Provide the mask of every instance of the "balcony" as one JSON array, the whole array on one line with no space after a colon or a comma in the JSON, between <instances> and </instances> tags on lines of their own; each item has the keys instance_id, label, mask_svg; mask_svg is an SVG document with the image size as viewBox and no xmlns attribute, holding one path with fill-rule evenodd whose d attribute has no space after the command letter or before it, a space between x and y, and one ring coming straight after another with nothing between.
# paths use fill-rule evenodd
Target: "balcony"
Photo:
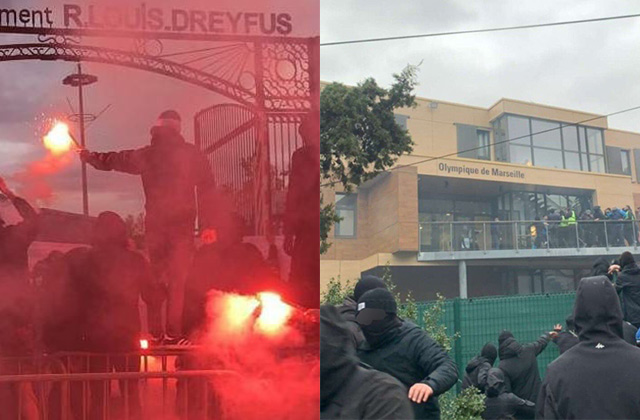
<instances>
[{"instance_id":1,"label":"balcony","mask_svg":"<svg viewBox=\"0 0 640 420\"><path fill-rule=\"evenodd\" d=\"M573 224L553 221L510 221L430 222L420 223L418 261L437 261L518 258L562 257L618 255L626 250L636 250L638 246L638 223L634 221L578 221Z\"/></svg>"}]
</instances>

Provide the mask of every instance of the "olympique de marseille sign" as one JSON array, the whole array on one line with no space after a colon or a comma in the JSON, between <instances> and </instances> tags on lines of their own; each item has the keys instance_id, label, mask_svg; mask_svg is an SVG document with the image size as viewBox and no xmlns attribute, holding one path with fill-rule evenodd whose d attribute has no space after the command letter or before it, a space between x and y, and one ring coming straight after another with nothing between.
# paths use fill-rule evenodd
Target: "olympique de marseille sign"
<instances>
[{"instance_id":1,"label":"olympique de marseille sign","mask_svg":"<svg viewBox=\"0 0 640 420\"><path fill-rule=\"evenodd\" d=\"M0 28L44 28L63 27L69 29L84 29L154 31L208 34L257 35L277 35L282 36L290 34L293 30L292 16L287 13L233 12L214 10L182 9L178 8L166 9L141 4L135 7L126 7L103 5L91 5L63 4L60 10L53 10L48 7L40 9L22 9L0 8Z\"/></svg>"}]
</instances>

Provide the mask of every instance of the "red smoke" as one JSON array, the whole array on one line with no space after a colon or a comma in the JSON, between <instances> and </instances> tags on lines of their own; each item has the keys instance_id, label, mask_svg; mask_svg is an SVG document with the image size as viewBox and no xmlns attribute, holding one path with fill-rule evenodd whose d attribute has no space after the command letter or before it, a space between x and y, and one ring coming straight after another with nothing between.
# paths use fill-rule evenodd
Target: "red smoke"
<instances>
[{"instance_id":1,"label":"red smoke","mask_svg":"<svg viewBox=\"0 0 640 420\"><path fill-rule=\"evenodd\" d=\"M23 197L30 201L36 201L44 203L50 203L55 197L53 190L49 183L49 177L61 172L69 166L73 160L73 154L54 155L48 152L42 159L29 163L24 170L17 172L9 178L18 184L16 190L18 195Z\"/></svg>"},{"instance_id":2,"label":"red smoke","mask_svg":"<svg viewBox=\"0 0 640 420\"><path fill-rule=\"evenodd\" d=\"M304 341L303 334L288 323L296 309L281 302L287 309L273 301L274 295L259 297L243 296L212 291L209 295L207 311L209 323L204 338L204 356L215 359L226 369L238 372L238 376L224 376L214 380L214 386L225 415L232 419L280 419L284 420L313 419L319 417L319 361L316 354L311 361L304 360L302 355L284 357L278 354L286 348L302 348ZM257 306L262 299L262 308ZM265 321L270 326L265 329Z\"/></svg>"}]
</instances>

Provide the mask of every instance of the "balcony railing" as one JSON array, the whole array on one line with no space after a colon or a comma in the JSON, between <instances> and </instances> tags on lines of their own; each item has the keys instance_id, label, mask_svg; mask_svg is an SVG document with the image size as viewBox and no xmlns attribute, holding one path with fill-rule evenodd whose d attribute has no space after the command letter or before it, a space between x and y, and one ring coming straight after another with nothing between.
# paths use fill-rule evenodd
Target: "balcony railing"
<instances>
[{"instance_id":1,"label":"balcony railing","mask_svg":"<svg viewBox=\"0 0 640 420\"><path fill-rule=\"evenodd\" d=\"M480 251L485 254L491 251L560 250L590 250L630 247L637 248L639 228L636 221L619 220L608 220L604 221L486 221L452 222L420 222L420 253L430 253Z\"/></svg>"}]
</instances>

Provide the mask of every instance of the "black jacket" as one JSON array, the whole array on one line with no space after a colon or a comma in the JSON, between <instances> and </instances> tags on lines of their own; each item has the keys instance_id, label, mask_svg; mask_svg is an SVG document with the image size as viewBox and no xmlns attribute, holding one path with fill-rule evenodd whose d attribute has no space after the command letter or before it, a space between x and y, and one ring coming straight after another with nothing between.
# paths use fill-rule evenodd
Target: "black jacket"
<instances>
[{"instance_id":1,"label":"black jacket","mask_svg":"<svg viewBox=\"0 0 640 420\"><path fill-rule=\"evenodd\" d=\"M559 354L562 354L578 343L578 337L575 331L575 325L572 314L566 318L566 330L561 332L555 337L552 340L557 346L559 350Z\"/></svg>"},{"instance_id":2,"label":"black jacket","mask_svg":"<svg viewBox=\"0 0 640 420\"><path fill-rule=\"evenodd\" d=\"M514 418L521 419L533 419L535 414L535 405L533 402L519 398L515 394L507 392L506 387L504 373L498 368L491 368L488 374L485 404L485 409L481 417L486 420L501 420Z\"/></svg>"},{"instance_id":3,"label":"black jacket","mask_svg":"<svg viewBox=\"0 0 640 420\"><path fill-rule=\"evenodd\" d=\"M640 325L640 269L635 262L623 267L616 280L616 289L621 292L623 315L623 319L637 326Z\"/></svg>"},{"instance_id":4,"label":"black jacket","mask_svg":"<svg viewBox=\"0 0 640 420\"><path fill-rule=\"evenodd\" d=\"M36 238L38 230L38 215L31 205L24 199L17 197L11 197L10 201L23 219L22 221L16 224L7 226L0 226L0 281L8 280L15 281L22 281L26 282L28 279L28 250L30 246Z\"/></svg>"},{"instance_id":5,"label":"black jacket","mask_svg":"<svg viewBox=\"0 0 640 420\"><path fill-rule=\"evenodd\" d=\"M345 320L351 334L352 341L355 349L356 349L366 340L359 325L356 321L357 307L357 302L351 297L346 297L341 305L337 306L338 311L344 320Z\"/></svg>"},{"instance_id":6,"label":"black jacket","mask_svg":"<svg viewBox=\"0 0 640 420\"><path fill-rule=\"evenodd\" d=\"M622 312L614 288L605 276L582 278L577 290L574 311L576 327L580 343L551 363L548 367L537 403L536 418L545 419L640 419L640 400L637 394L640 387L640 378L635 367L640 366L640 349L630 345L622 339Z\"/></svg>"},{"instance_id":7,"label":"black jacket","mask_svg":"<svg viewBox=\"0 0 640 420\"><path fill-rule=\"evenodd\" d=\"M102 153L91 153L85 160L98 170L108 171L112 170L141 176L145 195L146 229L151 230L164 230L193 231L197 207L199 210L201 226L208 227L213 226L214 196L215 183L207 160L195 146L185 142L181 135L167 127L153 127L151 145L136 150ZM196 187L198 191L198 206L196 207Z\"/></svg>"},{"instance_id":8,"label":"black jacket","mask_svg":"<svg viewBox=\"0 0 640 420\"><path fill-rule=\"evenodd\" d=\"M549 336L545 333L537 341L523 345L519 343L512 336L500 340L499 347L500 362L498 366L504 373L506 378L507 390L514 393L519 397L531 401L535 401L538 394L541 382L537 361L537 357L546 347L549 341Z\"/></svg>"},{"instance_id":9,"label":"black jacket","mask_svg":"<svg viewBox=\"0 0 640 420\"><path fill-rule=\"evenodd\" d=\"M402 320L399 326L389 331L382 345L376 348L372 348L366 343L357 351L361 360L376 369L387 373L399 380L408 388L417 383L425 383L433 389L434 394L426 403L420 404L412 403L416 419L440 419L440 410L437 396L449 390L456 382L458 378L457 367L451 358L426 332L416 325L410 322Z\"/></svg>"},{"instance_id":10,"label":"black jacket","mask_svg":"<svg viewBox=\"0 0 640 420\"><path fill-rule=\"evenodd\" d=\"M320 368L321 378L321 393L320 418L325 419L413 419L413 413L408 397L406 388L390 375L359 365L355 355L355 351L350 342L351 338L345 322L341 318L336 308L328 305L323 305L320 312L321 320L321 343L320 350L321 364Z\"/></svg>"},{"instance_id":11,"label":"black jacket","mask_svg":"<svg viewBox=\"0 0 640 420\"><path fill-rule=\"evenodd\" d=\"M484 393L487 381L488 373L493 366L497 355L495 346L493 344L489 343L482 348L481 353L470 361L466 367L464 376L462 382L462 390L472 386Z\"/></svg>"}]
</instances>

